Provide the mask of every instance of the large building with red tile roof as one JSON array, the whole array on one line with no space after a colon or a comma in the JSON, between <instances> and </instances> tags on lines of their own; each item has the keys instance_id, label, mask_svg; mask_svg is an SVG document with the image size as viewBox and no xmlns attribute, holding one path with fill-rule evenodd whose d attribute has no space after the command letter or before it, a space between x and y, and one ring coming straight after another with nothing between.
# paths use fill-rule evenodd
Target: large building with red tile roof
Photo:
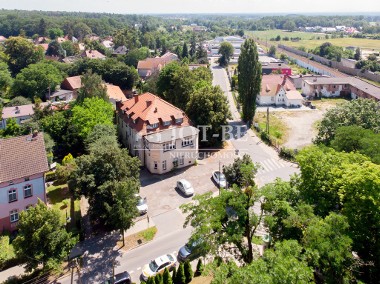
<instances>
[{"instance_id":1,"label":"large building with red tile roof","mask_svg":"<svg viewBox=\"0 0 380 284\"><path fill-rule=\"evenodd\" d=\"M179 60L177 55L173 53L168 52L163 55L164 56L153 58L148 58L144 60L140 60L137 67L139 75L141 78L145 79L149 77L153 74L160 71L164 66L173 61Z\"/></svg>"},{"instance_id":2,"label":"large building with red tile roof","mask_svg":"<svg viewBox=\"0 0 380 284\"><path fill-rule=\"evenodd\" d=\"M298 92L293 84L289 79L287 75L270 74L270 75L262 75L261 92L257 96L256 103L259 105L271 105L278 106L297 107L301 107L303 99L300 93Z\"/></svg>"},{"instance_id":3,"label":"large building with red tile roof","mask_svg":"<svg viewBox=\"0 0 380 284\"><path fill-rule=\"evenodd\" d=\"M30 135L8 138L4 139L0 139L0 227L0 233L5 230L10 231L16 230L20 212L37 203L39 199L46 203L46 197L44 173L49 170L44 141L43 133L35 133Z\"/></svg>"},{"instance_id":4,"label":"large building with red tile roof","mask_svg":"<svg viewBox=\"0 0 380 284\"><path fill-rule=\"evenodd\" d=\"M117 103L117 123L119 132L122 142L129 150L132 155L138 157L143 165L152 173L160 174L168 172L174 168L179 168L194 164L198 154L198 136L199 130L191 125L190 120L182 110L174 106L162 99L150 93L144 93L126 101Z\"/></svg>"}]
</instances>

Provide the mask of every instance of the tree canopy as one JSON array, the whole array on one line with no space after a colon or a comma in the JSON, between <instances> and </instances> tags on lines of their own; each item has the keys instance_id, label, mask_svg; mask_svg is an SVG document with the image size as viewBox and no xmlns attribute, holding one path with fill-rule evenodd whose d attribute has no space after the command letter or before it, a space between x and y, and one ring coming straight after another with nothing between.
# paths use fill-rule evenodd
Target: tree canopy
<instances>
[{"instance_id":1,"label":"tree canopy","mask_svg":"<svg viewBox=\"0 0 380 284\"><path fill-rule=\"evenodd\" d=\"M59 211L49 208L40 200L36 205L31 207L27 210L21 212L18 224L18 235L13 243L18 256L25 260L27 265L26 268L30 271L36 268L41 263L45 269L57 268L58 266L69 254L76 241L71 235L71 233L66 233L65 224L62 223Z\"/></svg>"},{"instance_id":2,"label":"tree canopy","mask_svg":"<svg viewBox=\"0 0 380 284\"><path fill-rule=\"evenodd\" d=\"M234 51L234 48L231 43L227 42L222 42L220 45L218 52L221 56L219 59L219 63L221 66L225 66L228 65L230 59L233 55Z\"/></svg>"},{"instance_id":3,"label":"tree canopy","mask_svg":"<svg viewBox=\"0 0 380 284\"><path fill-rule=\"evenodd\" d=\"M247 39L243 44L241 49L241 53L239 57L238 64L238 82L239 100L242 105L242 119L251 125L256 109L256 96L260 93L261 87L262 72L261 65L258 59L257 47L253 39Z\"/></svg>"}]
</instances>

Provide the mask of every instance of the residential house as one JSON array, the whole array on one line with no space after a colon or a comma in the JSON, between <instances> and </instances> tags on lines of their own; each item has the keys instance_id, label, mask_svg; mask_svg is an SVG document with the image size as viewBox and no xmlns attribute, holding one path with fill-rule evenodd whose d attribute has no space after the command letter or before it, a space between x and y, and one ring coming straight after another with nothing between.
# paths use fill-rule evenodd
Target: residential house
<instances>
[{"instance_id":1,"label":"residential house","mask_svg":"<svg viewBox=\"0 0 380 284\"><path fill-rule=\"evenodd\" d=\"M102 45L106 48L110 50L113 50L113 47L114 43L110 40L105 40L101 42L101 46Z\"/></svg>"},{"instance_id":2,"label":"residential house","mask_svg":"<svg viewBox=\"0 0 380 284\"><path fill-rule=\"evenodd\" d=\"M123 45L124 46L120 46L116 48L112 54L114 56L121 55L125 55L129 52L128 51L127 47Z\"/></svg>"},{"instance_id":3,"label":"residential house","mask_svg":"<svg viewBox=\"0 0 380 284\"><path fill-rule=\"evenodd\" d=\"M290 80L288 80L288 76L284 75L271 74L271 75L262 75L261 93L257 95L256 101L258 105L270 105L292 107L301 107L303 99L300 93L296 89Z\"/></svg>"},{"instance_id":4,"label":"residential house","mask_svg":"<svg viewBox=\"0 0 380 284\"><path fill-rule=\"evenodd\" d=\"M33 104L30 104L26 105L8 107L3 107L2 112L0 124L0 129L2 129L6 128L8 118L9 119L15 119L17 124L21 124L25 121L31 119L31 118L34 113Z\"/></svg>"},{"instance_id":5,"label":"residential house","mask_svg":"<svg viewBox=\"0 0 380 284\"><path fill-rule=\"evenodd\" d=\"M183 111L160 98L150 93L144 93L126 101L117 103L117 121L118 129L122 143L127 147L132 155L138 157L143 165L152 173L161 174L166 173L175 168L179 168L194 164L198 155L198 136L199 130L191 125L189 119Z\"/></svg>"},{"instance_id":6,"label":"residential house","mask_svg":"<svg viewBox=\"0 0 380 284\"><path fill-rule=\"evenodd\" d=\"M229 42L234 48L234 53L232 57L234 58L234 57L238 58L241 52L241 45L244 43L245 39L240 37L241 36L223 36L225 37L220 36L222 37L217 37L213 40L207 42L207 46L209 55L214 56L218 55L219 48L222 42Z\"/></svg>"},{"instance_id":7,"label":"residential house","mask_svg":"<svg viewBox=\"0 0 380 284\"><path fill-rule=\"evenodd\" d=\"M93 59L106 59L106 56L99 52L100 51L94 50L86 50L81 53L81 57Z\"/></svg>"},{"instance_id":8,"label":"residential house","mask_svg":"<svg viewBox=\"0 0 380 284\"><path fill-rule=\"evenodd\" d=\"M69 102L77 98L74 95L74 91L70 90L69 90L60 89L50 94L47 94L47 100L49 100L51 102Z\"/></svg>"},{"instance_id":9,"label":"residential house","mask_svg":"<svg viewBox=\"0 0 380 284\"><path fill-rule=\"evenodd\" d=\"M328 78L330 77L326 75L308 74L304 75L300 74L298 75L294 75L288 76L289 80L293 83L296 89L302 89L303 81L307 79L308 80L312 80L316 78Z\"/></svg>"},{"instance_id":10,"label":"residential house","mask_svg":"<svg viewBox=\"0 0 380 284\"><path fill-rule=\"evenodd\" d=\"M46 203L46 195L44 173L49 170L44 141L43 133L36 133L30 135L0 139L0 225L0 231L12 231L16 230L20 212L37 203L39 199Z\"/></svg>"},{"instance_id":11,"label":"residential house","mask_svg":"<svg viewBox=\"0 0 380 284\"><path fill-rule=\"evenodd\" d=\"M380 102L380 87L371 84L356 77L334 77L330 78L324 78L304 79L302 87L302 92L303 94L312 98L315 97L341 97L339 96L348 97L355 99L360 97L363 98L367 98L374 99Z\"/></svg>"},{"instance_id":12,"label":"residential house","mask_svg":"<svg viewBox=\"0 0 380 284\"><path fill-rule=\"evenodd\" d=\"M156 72L159 72L164 66L173 61L179 60L177 55L173 53L168 52L166 53L160 57L152 58L148 58L144 60L140 60L137 67L139 75L141 78L145 79L149 77Z\"/></svg>"},{"instance_id":13,"label":"residential house","mask_svg":"<svg viewBox=\"0 0 380 284\"><path fill-rule=\"evenodd\" d=\"M65 90L68 90L73 91L73 96L76 100L78 93L78 91L81 87L81 76L71 76L73 77L68 77L64 79L64 80L61 84L61 88Z\"/></svg>"},{"instance_id":14,"label":"residential house","mask_svg":"<svg viewBox=\"0 0 380 284\"><path fill-rule=\"evenodd\" d=\"M120 88L119 86L114 85L110 84L106 84L107 92L108 98L109 96L109 101L111 102L115 109L116 109L116 102L123 102L127 100L126 96L124 94Z\"/></svg>"}]
</instances>

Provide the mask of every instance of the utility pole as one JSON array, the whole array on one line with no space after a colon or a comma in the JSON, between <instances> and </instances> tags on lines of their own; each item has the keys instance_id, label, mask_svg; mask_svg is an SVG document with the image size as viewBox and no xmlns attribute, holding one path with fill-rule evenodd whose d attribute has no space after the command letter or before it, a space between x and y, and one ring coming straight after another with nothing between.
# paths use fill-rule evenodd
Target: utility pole
<instances>
[{"instance_id":1,"label":"utility pole","mask_svg":"<svg viewBox=\"0 0 380 284\"><path fill-rule=\"evenodd\" d=\"M266 131L269 136L269 107L267 107L267 116Z\"/></svg>"},{"instance_id":2,"label":"utility pole","mask_svg":"<svg viewBox=\"0 0 380 284\"><path fill-rule=\"evenodd\" d=\"M219 159L219 170L218 183L219 191L219 195L220 197L221 189L220 183L221 173L221 162Z\"/></svg>"}]
</instances>

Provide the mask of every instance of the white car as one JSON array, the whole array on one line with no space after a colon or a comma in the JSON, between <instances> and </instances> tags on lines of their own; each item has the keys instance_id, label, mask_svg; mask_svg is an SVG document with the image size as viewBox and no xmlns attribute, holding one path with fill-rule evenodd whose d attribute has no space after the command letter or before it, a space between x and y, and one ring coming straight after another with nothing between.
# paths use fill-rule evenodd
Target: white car
<instances>
[{"instance_id":1,"label":"white car","mask_svg":"<svg viewBox=\"0 0 380 284\"><path fill-rule=\"evenodd\" d=\"M137 204L136 206L140 214L141 215L146 214L148 210L148 204L147 206L146 198L143 198L137 194L135 195L137 199Z\"/></svg>"},{"instance_id":2,"label":"white car","mask_svg":"<svg viewBox=\"0 0 380 284\"><path fill-rule=\"evenodd\" d=\"M193 195L194 194L194 190L190 182L184 179L180 179L182 180L177 181L177 185L176 186L184 195L189 196Z\"/></svg>"},{"instance_id":3,"label":"white car","mask_svg":"<svg viewBox=\"0 0 380 284\"><path fill-rule=\"evenodd\" d=\"M227 183L226 180L225 175L219 171L214 171L212 175L214 181L222 188L226 188Z\"/></svg>"},{"instance_id":4,"label":"white car","mask_svg":"<svg viewBox=\"0 0 380 284\"><path fill-rule=\"evenodd\" d=\"M142 279L146 282L148 278L164 272L165 268L169 270L176 266L177 259L176 258L173 254L167 254L159 257L144 266L142 270Z\"/></svg>"}]
</instances>

